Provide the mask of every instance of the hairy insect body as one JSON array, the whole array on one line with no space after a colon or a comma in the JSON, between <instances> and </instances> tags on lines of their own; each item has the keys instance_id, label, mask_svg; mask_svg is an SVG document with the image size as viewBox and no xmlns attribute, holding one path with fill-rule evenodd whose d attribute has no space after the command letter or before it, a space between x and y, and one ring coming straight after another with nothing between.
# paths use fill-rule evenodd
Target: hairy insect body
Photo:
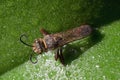
<instances>
[{"instance_id":1,"label":"hairy insect body","mask_svg":"<svg viewBox=\"0 0 120 80\"><path fill-rule=\"evenodd\" d=\"M91 33L91 27L90 29L89 25L86 25L72 29L69 30L65 32L55 33L57 34L52 34L44 36L43 40L44 40L46 44L48 49L54 49L58 47L60 47L70 42L83 38L87 36Z\"/></svg>"},{"instance_id":2,"label":"hairy insect body","mask_svg":"<svg viewBox=\"0 0 120 80\"><path fill-rule=\"evenodd\" d=\"M81 39L91 34L91 30L92 31L90 26L88 25L82 25L82 26L71 29L64 32L57 33L53 34L48 34L48 32L43 29L41 29L41 33L45 36L44 37L43 39L40 38L35 40L32 46L32 47L33 47L33 51L37 53L47 52L49 50L57 49L57 51L55 55L55 60L57 60L59 58L62 64L64 64L64 59L62 53L62 51L60 47L64 46L66 44L76 40ZM32 45L29 45L25 43L21 40L21 39L20 37L21 42L29 46L30 46Z\"/></svg>"},{"instance_id":3,"label":"hairy insect body","mask_svg":"<svg viewBox=\"0 0 120 80\"><path fill-rule=\"evenodd\" d=\"M58 46L56 39L55 41L55 37L51 35L46 35L43 40L44 40L46 44L48 49L53 49L57 48L57 44Z\"/></svg>"},{"instance_id":4,"label":"hairy insect body","mask_svg":"<svg viewBox=\"0 0 120 80\"><path fill-rule=\"evenodd\" d=\"M88 25L84 25L73 29L67 30L69 31L57 33L52 35L53 36L56 38L58 45L58 46L62 46L68 43L76 40L81 39L87 36L91 33L91 27Z\"/></svg>"}]
</instances>

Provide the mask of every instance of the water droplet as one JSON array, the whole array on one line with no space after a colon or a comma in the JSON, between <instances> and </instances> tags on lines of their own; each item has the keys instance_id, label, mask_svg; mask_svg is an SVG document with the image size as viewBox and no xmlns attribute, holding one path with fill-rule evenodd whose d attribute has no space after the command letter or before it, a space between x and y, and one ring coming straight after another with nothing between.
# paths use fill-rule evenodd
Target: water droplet
<instances>
[{"instance_id":1,"label":"water droplet","mask_svg":"<svg viewBox=\"0 0 120 80\"><path fill-rule=\"evenodd\" d=\"M103 76L103 79L107 78L105 77L107 76Z\"/></svg>"},{"instance_id":2,"label":"water droplet","mask_svg":"<svg viewBox=\"0 0 120 80\"><path fill-rule=\"evenodd\" d=\"M96 68L99 68L99 65L96 65Z\"/></svg>"},{"instance_id":3,"label":"water droplet","mask_svg":"<svg viewBox=\"0 0 120 80\"><path fill-rule=\"evenodd\" d=\"M120 33L117 33L117 36L120 36Z\"/></svg>"},{"instance_id":4,"label":"water droplet","mask_svg":"<svg viewBox=\"0 0 120 80\"><path fill-rule=\"evenodd\" d=\"M110 54L110 51L107 53Z\"/></svg>"},{"instance_id":5,"label":"water droplet","mask_svg":"<svg viewBox=\"0 0 120 80\"><path fill-rule=\"evenodd\" d=\"M3 26L3 28L6 28L6 26Z\"/></svg>"},{"instance_id":6,"label":"water droplet","mask_svg":"<svg viewBox=\"0 0 120 80\"><path fill-rule=\"evenodd\" d=\"M82 78L84 77L80 77L80 80L84 79Z\"/></svg>"},{"instance_id":7,"label":"water droplet","mask_svg":"<svg viewBox=\"0 0 120 80\"><path fill-rule=\"evenodd\" d=\"M92 56L93 59L96 57Z\"/></svg>"},{"instance_id":8,"label":"water droplet","mask_svg":"<svg viewBox=\"0 0 120 80\"><path fill-rule=\"evenodd\" d=\"M11 60L11 62L14 62L14 60Z\"/></svg>"},{"instance_id":9,"label":"water droplet","mask_svg":"<svg viewBox=\"0 0 120 80\"><path fill-rule=\"evenodd\" d=\"M101 57L99 54L98 57Z\"/></svg>"}]
</instances>

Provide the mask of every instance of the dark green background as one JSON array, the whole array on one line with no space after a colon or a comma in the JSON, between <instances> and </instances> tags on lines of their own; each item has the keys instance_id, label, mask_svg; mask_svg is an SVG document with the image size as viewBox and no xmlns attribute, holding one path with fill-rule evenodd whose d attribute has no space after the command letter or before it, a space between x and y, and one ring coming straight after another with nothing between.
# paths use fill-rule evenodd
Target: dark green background
<instances>
[{"instance_id":1,"label":"dark green background","mask_svg":"<svg viewBox=\"0 0 120 80\"><path fill-rule=\"evenodd\" d=\"M120 52L119 54L120 46L120 19L119 21L120 15L120 7L119 5L120 1L118 0L0 0L0 76L1 74L0 79L5 80L14 80L12 79L19 80L28 80L32 79L36 80L45 79L54 79L58 80L59 79L66 80L70 79L75 80L73 79L82 80L90 80L88 79L97 80L116 80L120 79ZM92 35L85 39L68 45L64 50L64 55L66 62L67 67L63 67L59 62L55 62L53 52L47 52L50 54L45 54L38 56L39 62L35 65L30 63L29 58L30 53L32 52L31 48L27 47L20 42L19 39L20 35L24 33L28 35L28 40L25 41L33 44L33 40L42 36L39 31L40 28L44 28L50 32L51 33L59 32L62 31L79 26L84 23L88 23L92 25L93 31Z\"/></svg>"}]
</instances>

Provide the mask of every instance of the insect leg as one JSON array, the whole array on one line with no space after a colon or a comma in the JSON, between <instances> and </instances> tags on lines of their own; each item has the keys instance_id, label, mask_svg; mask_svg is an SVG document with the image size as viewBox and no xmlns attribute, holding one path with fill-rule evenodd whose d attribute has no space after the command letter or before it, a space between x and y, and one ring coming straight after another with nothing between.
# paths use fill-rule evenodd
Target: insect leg
<instances>
[{"instance_id":1,"label":"insect leg","mask_svg":"<svg viewBox=\"0 0 120 80\"><path fill-rule=\"evenodd\" d=\"M37 58L33 56L34 52L32 52L29 58L32 63L34 64L38 62L38 59ZM36 60L33 59L34 57L35 59Z\"/></svg>"},{"instance_id":2,"label":"insect leg","mask_svg":"<svg viewBox=\"0 0 120 80\"><path fill-rule=\"evenodd\" d=\"M59 56L59 49L57 49L55 53L55 56L54 57L56 61L58 60Z\"/></svg>"},{"instance_id":3,"label":"insect leg","mask_svg":"<svg viewBox=\"0 0 120 80\"><path fill-rule=\"evenodd\" d=\"M62 52L62 48L59 48L59 56L60 62L64 65L65 65L64 62L64 58Z\"/></svg>"},{"instance_id":4,"label":"insect leg","mask_svg":"<svg viewBox=\"0 0 120 80\"><path fill-rule=\"evenodd\" d=\"M58 48L55 53L55 57L54 55L56 61L57 61L59 57L60 62L64 65L65 65L64 62L64 58L62 52L62 48Z\"/></svg>"},{"instance_id":5,"label":"insect leg","mask_svg":"<svg viewBox=\"0 0 120 80\"><path fill-rule=\"evenodd\" d=\"M48 34L48 33L45 29L41 28L43 29L40 29L40 31L44 36Z\"/></svg>"}]
</instances>

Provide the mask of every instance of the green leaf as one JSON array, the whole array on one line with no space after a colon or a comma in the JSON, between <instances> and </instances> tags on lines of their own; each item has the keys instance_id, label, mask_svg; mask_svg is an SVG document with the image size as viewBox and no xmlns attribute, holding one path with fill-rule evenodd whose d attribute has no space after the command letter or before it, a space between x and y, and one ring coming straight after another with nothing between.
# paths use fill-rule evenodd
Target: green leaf
<instances>
[{"instance_id":1,"label":"green leaf","mask_svg":"<svg viewBox=\"0 0 120 80\"><path fill-rule=\"evenodd\" d=\"M17 0L1 0L0 3L0 47L1 45L0 52L0 80L90 80L88 79L95 80L119 80L120 78L120 66L119 68L120 60L120 52L119 54L120 46L120 22L119 17L120 19L120 13L119 0L115 1L111 0L98 0L65 0L67 1L59 0L23 0L25 1ZM76 41L67 45L64 49L64 54L66 66L64 67L58 60L57 63L54 59L54 55L52 51L45 53L41 55L37 56L38 60L38 63L34 64L33 64L29 61L29 57L32 52L32 49L22 44L19 40L21 34L25 33L28 37L25 41L30 44L32 44L34 40L34 39L42 37L42 35L39 31L40 28L44 28L51 33L62 32L60 31L65 31L72 28L77 27L84 23L88 23L92 25L93 30L92 34L88 37L84 39Z\"/></svg>"}]
</instances>

